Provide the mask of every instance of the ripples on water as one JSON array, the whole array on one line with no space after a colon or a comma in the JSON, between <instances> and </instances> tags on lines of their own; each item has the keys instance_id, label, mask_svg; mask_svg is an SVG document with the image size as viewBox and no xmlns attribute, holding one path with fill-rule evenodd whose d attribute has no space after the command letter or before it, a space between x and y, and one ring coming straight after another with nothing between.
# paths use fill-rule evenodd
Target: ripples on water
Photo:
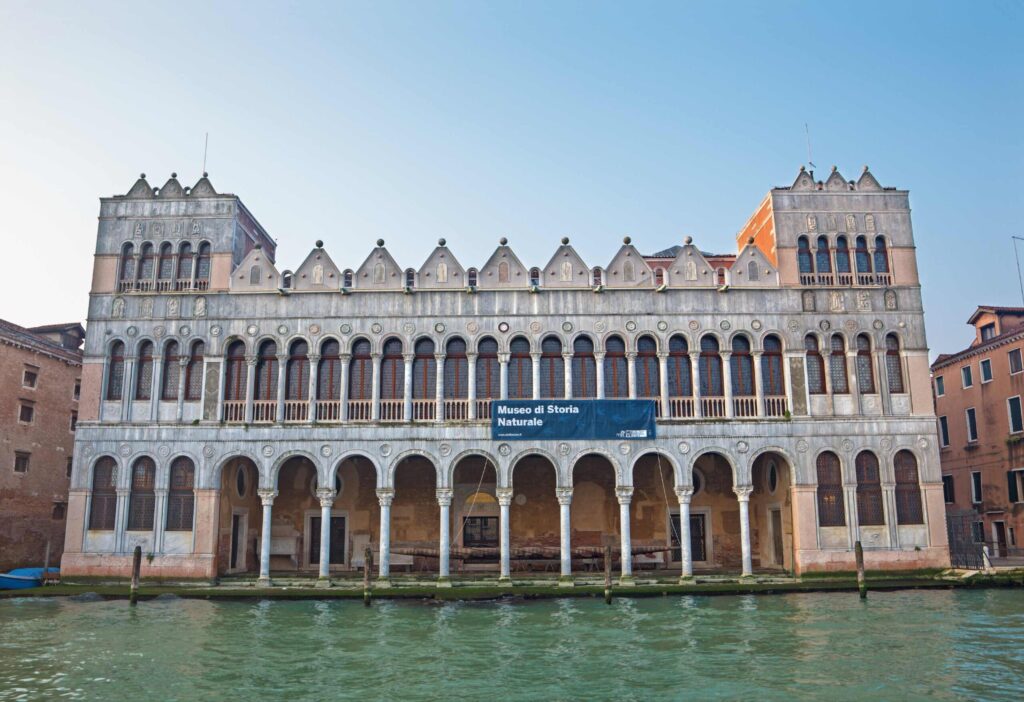
<instances>
[{"instance_id":1,"label":"ripples on water","mask_svg":"<svg viewBox=\"0 0 1024 702\"><path fill-rule=\"evenodd\" d=\"M525 602L468 603L378 602L368 609L357 602L325 601L244 603L173 600L143 602L133 608L126 602L77 602L66 599L0 600L0 700L41 699L173 700L482 699L805 699L1024 699L1024 594L1017 590L872 593L864 604L854 594L618 599L609 607L598 599L567 599Z\"/></svg>"}]
</instances>

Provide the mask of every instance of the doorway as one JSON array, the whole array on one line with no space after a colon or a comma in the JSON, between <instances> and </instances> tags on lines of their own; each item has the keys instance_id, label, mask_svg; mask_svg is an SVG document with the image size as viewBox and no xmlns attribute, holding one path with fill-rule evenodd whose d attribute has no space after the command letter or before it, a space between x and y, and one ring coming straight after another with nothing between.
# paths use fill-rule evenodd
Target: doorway
<instances>
[{"instance_id":1,"label":"doorway","mask_svg":"<svg viewBox=\"0 0 1024 702\"><path fill-rule=\"evenodd\" d=\"M690 541L691 559L694 563L707 561L706 514L702 513L690 514ZM682 562L681 546L679 537L680 533L680 515L673 512L670 516L671 522L671 545L673 549L673 561Z\"/></svg>"},{"instance_id":2,"label":"doorway","mask_svg":"<svg viewBox=\"0 0 1024 702\"><path fill-rule=\"evenodd\" d=\"M782 567L784 563L783 525L781 508L773 508L769 510L771 536L772 540L772 560L773 564Z\"/></svg>"},{"instance_id":3,"label":"doorway","mask_svg":"<svg viewBox=\"0 0 1024 702\"><path fill-rule=\"evenodd\" d=\"M239 571L246 569L245 537L247 530L247 514L243 511L233 511L231 518L231 528L229 562L228 571Z\"/></svg>"},{"instance_id":4,"label":"doorway","mask_svg":"<svg viewBox=\"0 0 1024 702\"><path fill-rule=\"evenodd\" d=\"M995 557L1002 558L1006 558L1008 554L1007 549L1007 539L1005 523L1002 521L993 521L993 527L994 553Z\"/></svg>"},{"instance_id":5,"label":"doorway","mask_svg":"<svg viewBox=\"0 0 1024 702\"><path fill-rule=\"evenodd\" d=\"M329 565L344 565L346 548L346 520L344 516L332 516L330 526L330 536ZM320 553L322 517L318 516L310 518L310 530L308 562L312 565L319 565Z\"/></svg>"}]
</instances>

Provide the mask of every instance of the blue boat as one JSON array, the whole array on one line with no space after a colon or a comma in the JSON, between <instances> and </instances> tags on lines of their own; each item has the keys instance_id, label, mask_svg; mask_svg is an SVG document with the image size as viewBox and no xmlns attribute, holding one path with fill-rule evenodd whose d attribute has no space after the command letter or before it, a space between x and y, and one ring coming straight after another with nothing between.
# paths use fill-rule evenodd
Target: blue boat
<instances>
[{"instance_id":1,"label":"blue boat","mask_svg":"<svg viewBox=\"0 0 1024 702\"><path fill-rule=\"evenodd\" d=\"M0 574L0 590L27 589L41 586L43 578L44 569L40 567L35 568L20 568L12 570L4 574ZM48 568L47 574L52 576L59 573L59 568Z\"/></svg>"}]
</instances>

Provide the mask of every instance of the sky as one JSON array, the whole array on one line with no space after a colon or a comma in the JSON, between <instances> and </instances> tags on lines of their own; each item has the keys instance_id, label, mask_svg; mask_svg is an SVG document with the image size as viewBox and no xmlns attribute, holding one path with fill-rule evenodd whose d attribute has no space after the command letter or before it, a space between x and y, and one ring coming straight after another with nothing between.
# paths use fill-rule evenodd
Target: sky
<instances>
[{"instance_id":1,"label":"sky","mask_svg":"<svg viewBox=\"0 0 1024 702\"><path fill-rule=\"evenodd\" d=\"M237 194L278 242L279 268L295 268L319 238L340 267L357 267L381 237L402 266L419 267L441 236L464 266L481 265L504 235L527 265L543 265L566 235L589 265L607 265L626 234L646 254L693 238L704 251L735 252L735 235L771 187L791 184L801 164L808 162L807 123L817 175L824 179L833 164L850 180L868 163L881 184L910 190L931 355L963 348L973 336L965 322L977 304L1023 305L1011 235L1024 236L1020 214L1024 184L1024 2L698 3L511 2L237 3L0 2L0 236L7 265L0 281L0 317L26 326L85 319L100 197L126 193L141 171L158 187L175 171L184 185L192 185L203 171L204 135L210 133L206 167L217 190Z\"/></svg>"}]
</instances>

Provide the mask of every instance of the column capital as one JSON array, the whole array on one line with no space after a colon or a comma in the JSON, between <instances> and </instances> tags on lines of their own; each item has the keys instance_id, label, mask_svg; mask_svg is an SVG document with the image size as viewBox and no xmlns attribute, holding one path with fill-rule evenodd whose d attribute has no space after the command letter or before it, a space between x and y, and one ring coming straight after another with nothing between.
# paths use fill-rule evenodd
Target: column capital
<instances>
[{"instance_id":1,"label":"column capital","mask_svg":"<svg viewBox=\"0 0 1024 702\"><path fill-rule=\"evenodd\" d=\"M745 502L749 501L750 496L753 490L753 486L737 486L732 489L740 502Z\"/></svg>"},{"instance_id":2,"label":"column capital","mask_svg":"<svg viewBox=\"0 0 1024 702\"><path fill-rule=\"evenodd\" d=\"M347 364L351 359L351 353L341 353L338 357L341 362Z\"/></svg>"},{"instance_id":3,"label":"column capital","mask_svg":"<svg viewBox=\"0 0 1024 702\"><path fill-rule=\"evenodd\" d=\"M275 355L279 363L283 365L288 361L289 357L288 353L280 353Z\"/></svg>"},{"instance_id":4,"label":"column capital","mask_svg":"<svg viewBox=\"0 0 1024 702\"><path fill-rule=\"evenodd\" d=\"M467 351L465 355L468 363L473 363L477 360L478 352L472 351Z\"/></svg>"},{"instance_id":5,"label":"column capital","mask_svg":"<svg viewBox=\"0 0 1024 702\"><path fill-rule=\"evenodd\" d=\"M446 507L451 506L454 491L450 488L440 488L435 490L435 493L439 506Z\"/></svg>"},{"instance_id":6,"label":"column capital","mask_svg":"<svg viewBox=\"0 0 1024 702\"><path fill-rule=\"evenodd\" d=\"M510 359L510 353L497 353L499 364L507 364Z\"/></svg>"},{"instance_id":7,"label":"column capital","mask_svg":"<svg viewBox=\"0 0 1024 702\"><path fill-rule=\"evenodd\" d=\"M692 486L675 487L675 493L680 504L689 504L694 492L694 490Z\"/></svg>"},{"instance_id":8,"label":"column capital","mask_svg":"<svg viewBox=\"0 0 1024 702\"><path fill-rule=\"evenodd\" d=\"M307 355L308 360L311 365L319 362L321 355L319 354L312 353Z\"/></svg>"},{"instance_id":9,"label":"column capital","mask_svg":"<svg viewBox=\"0 0 1024 702\"><path fill-rule=\"evenodd\" d=\"M278 491L271 488L262 488L257 491L263 506L269 506L273 504L274 500L278 495Z\"/></svg>"},{"instance_id":10,"label":"column capital","mask_svg":"<svg viewBox=\"0 0 1024 702\"><path fill-rule=\"evenodd\" d=\"M510 506L514 496L514 489L509 487L496 488L496 497L500 506Z\"/></svg>"},{"instance_id":11,"label":"column capital","mask_svg":"<svg viewBox=\"0 0 1024 702\"><path fill-rule=\"evenodd\" d=\"M569 487L556 487L556 497L560 505L570 505L572 500L573 488Z\"/></svg>"},{"instance_id":12,"label":"column capital","mask_svg":"<svg viewBox=\"0 0 1024 702\"><path fill-rule=\"evenodd\" d=\"M188 364L190 359L186 354L185 356L181 356L178 360L178 364L181 368L185 368Z\"/></svg>"},{"instance_id":13,"label":"column capital","mask_svg":"<svg viewBox=\"0 0 1024 702\"><path fill-rule=\"evenodd\" d=\"M334 490L330 488L318 488L316 491L316 495L319 500L321 507L332 507L336 496L336 494Z\"/></svg>"},{"instance_id":14,"label":"column capital","mask_svg":"<svg viewBox=\"0 0 1024 702\"><path fill-rule=\"evenodd\" d=\"M255 366L258 360L258 357L254 355L245 355L245 360L248 366Z\"/></svg>"},{"instance_id":15,"label":"column capital","mask_svg":"<svg viewBox=\"0 0 1024 702\"><path fill-rule=\"evenodd\" d=\"M442 353L435 353L434 356L436 362L440 363L444 361L446 357L446 354Z\"/></svg>"},{"instance_id":16,"label":"column capital","mask_svg":"<svg viewBox=\"0 0 1024 702\"><path fill-rule=\"evenodd\" d=\"M154 488L154 495L158 498L165 497L169 492L168 488L164 487Z\"/></svg>"},{"instance_id":17,"label":"column capital","mask_svg":"<svg viewBox=\"0 0 1024 702\"><path fill-rule=\"evenodd\" d=\"M534 361L538 361L542 358L542 353L537 351L531 351L530 354L532 360Z\"/></svg>"},{"instance_id":18,"label":"column capital","mask_svg":"<svg viewBox=\"0 0 1024 702\"><path fill-rule=\"evenodd\" d=\"M670 356L669 352L665 351L660 351L656 354L659 360L667 360Z\"/></svg>"},{"instance_id":19,"label":"column capital","mask_svg":"<svg viewBox=\"0 0 1024 702\"><path fill-rule=\"evenodd\" d=\"M720 354L724 361L728 361L731 358L732 352L728 350L722 350L721 349Z\"/></svg>"},{"instance_id":20,"label":"column capital","mask_svg":"<svg viewBox=\"0 0 1024 702\"><path fill-rule=\"evenodd\" d=\"M572 359L574 354L570 351L563 351L562 356L564 361L569 362L571 362Z\"/></svg>"},{"instance_id":21,"label":"column capital","mask_svg":"<svg viewBox=\"0 0 1024 702\"><path fill-rule=\"evenodd\" d=\"M692 350L687 353L690 357L692 362L697 362L700 357L700 350Z\"/></svg>"},{"instance_id":22,"label":"column capital","mask_svg":"<svg viewBox=\"0 0 1024 702\"><path fill-rule=\"evenodd\" d=\"M383 355L379 352L371 352L370 357L371 355L371 361L375 363L379 363Z\"/></svg>"},{"instance_id":23,"label":"column capital","mask_svg":"<svg viewBox=\"0 0 1024 702\"><path fill-rule=\"evenodd\" d=\"M118 497L126 496L124 497L130 496L131 490L129 487L120 487L120 486L115 489Z\"/></svg>"},{"instance_id":24,"label":"column capital","mask_svg":"<svg viewBox=\"0 0 1024 702\"><path fill-rule=\"evenodd\" d=\"M607 352L601 351L594 351L594 357L596 362L601 363L605 358Z\"/></svg>"},{"instance_id":25,"label":"column capital","mask_svg":"<svg viewBox=\"0 0 1024 702\"><path fill-rule=\"evenodd\" d=\"M390 488L377 488L376 491L380 507L390 507L394 498L394 489Z\"/></svg>"},{"instance_id":26,"label":"column capital","mask_svg":"<svg viewBox=\"0 0 1024 702\"><path fill-rule=\"evenodd\" d=\"M415 359L415 353L404 353L402 354L405 364L412 364Z\"/></svg>"},{"instance_id":27,"label":"column capital","mask_svg":"<svg viewBox=\"0 0 1024 702\"><path fill-rule=\"evenodd\" d=\"M626 351L625 354L624 354L627 360L634 360L636 359L638 355L636 351Z\"/></svg>"},{"instance_id":28,"label":"column capital","mask_svg":"<svg viewBox=\"0 0 1024 702\"><path fill-rule=\"evenodd\" d=\"M631 500L634 490L632 486L620 486L615 488L616 496L620 505L629 504Z\"/></svg>"}]
</instances>

